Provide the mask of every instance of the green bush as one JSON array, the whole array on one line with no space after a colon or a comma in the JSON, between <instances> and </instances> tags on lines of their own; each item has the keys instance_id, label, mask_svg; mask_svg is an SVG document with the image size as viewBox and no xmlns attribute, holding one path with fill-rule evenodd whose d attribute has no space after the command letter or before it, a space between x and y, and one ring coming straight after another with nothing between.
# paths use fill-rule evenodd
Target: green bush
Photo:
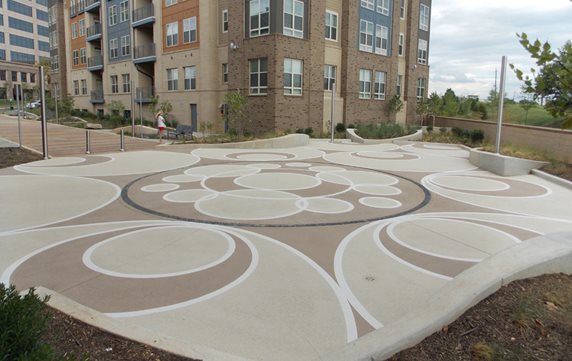
<instances>
[{"instance_id":1,"label":"green bush","mask_svg":"<svg viewBox=\"0 0 572 361\"><path fill-rule=\"evenodd\" d=\"M298 128L297 130L296 128L296 133L300 134L304 134L304 129L300 128Z\"/></svg>"},{"instance_id":2,"label":"green bush","mask_svg":"<svg viewBox=\"0 0 572 361\"><path fill-rule=\"evenodd\" d=\"M470 138L471 142L475 143L479 143L483 141L484 139L484 131L482 130L477 129L470 132Z\"/></svg>"},{"instance_id":3,"label":"green bush","mask_svg":"<svg viewBox=\"0 0 572 361\"><path fill-rule=\"evenodd\" d=\"M344 132L346 131L346 127L345 126L343 123L337 123L335 129L336 132Z\"/></svg>"},{"instance_id":4,"label":"green bush","mask_svg":"<svg viewBox=\"0 0 572 361\"><path fill-rule=\"evenodd\" d=\"M433 131L433 127L432 126L428 126L426 129L428 133L432 133Z\"/></svg>"},{"instance_id":5,"label":"green bush","mask_svg":"<svg viewBox=\"0 0 572 361\"><path fill-rule=\"evenodd\" d=\"M309 128L304 129L304 133L310 136L313 134L313 128L311 127L307 127Z\"/></svg>"},{"instance_id":6,"label":"green bush","mask_svg":"<svg viewBox=\"0 0 572 361\"><path fill-rule=\"evenodd\" d=\"M373 124L359 124L357 127L357 132L362 138L369 139L383 139L394 138L403 136L408 135L413 133L419 129L419 127L404 127L398 124L394 123L389 123Z\"/></svg>"},{"instance_id":7,"label":"green bush","mask_svg":"<svg viewBox=\"0 0 572 361\"><path fill-rule=\"evenodd\" d=\"M355 125L352 123L348 124L349 125L345 128L355 128Z\"/></svg>"}]
</instances>

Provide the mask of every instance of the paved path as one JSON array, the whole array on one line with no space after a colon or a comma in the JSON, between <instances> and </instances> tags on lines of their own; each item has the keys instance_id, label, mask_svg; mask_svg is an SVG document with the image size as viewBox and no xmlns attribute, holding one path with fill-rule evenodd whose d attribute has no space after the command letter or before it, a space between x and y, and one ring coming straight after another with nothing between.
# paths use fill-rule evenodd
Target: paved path
<instances>
[{"instance_id":1,"label":"paved path","mask_svg":"<svg viewBox=\"0 0 572 361\"><path fill-rule=\"evenodd\" d=\"M535 176L499 177L471 166L466 150L453 145L413 143L405 145L351 145L312 141L309 146L285 149L196 149L185 152L151 151L57 158L0 170L0 282L16 284L20 288L42 285L119 321L130 330L150 329L180 345L198 345L250 360L306 360L319 358L375 330L390 326L414 310L424 310L428 301L462 273L494 255L537 236L553 232L572 230L572 191ZM212 360L238 359L195 352L198 348L181 346L191 356Z\"/></svg>"},{"instance_id":2,"label":"paved path","mask_svg":"<svg viewBox=\"0 0 572 361\"><path fill-rule=\"evenodd\" d=\"M50 157L60 157L85 154L86 146L86 137L84 129L70 127L49 123L48 126L48 152ZM120 150L120 137L116 134L104 131L91 131L91 150L92 154L115 152ZM21 121L22 139L23 145L29 148L42 152L42 145L41 124L39 121L23 119ZM18 137L17 118L0 114L0 137L5 138L13 142L18 143ZM157 145L156 141L143 140L138 138L125 137L126 142L125 147L126 151L137 150L145 150L154 149Z\"/></svg>"}]
</instances>

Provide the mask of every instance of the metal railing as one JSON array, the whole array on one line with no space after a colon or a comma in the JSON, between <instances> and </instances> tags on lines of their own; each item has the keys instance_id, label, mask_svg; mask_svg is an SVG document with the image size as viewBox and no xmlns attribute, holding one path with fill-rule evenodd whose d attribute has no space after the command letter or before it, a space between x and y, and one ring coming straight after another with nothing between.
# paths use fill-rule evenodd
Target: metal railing
<instances>
[{"instance_id":1,"label":"metal railing","mask_svg":"<svg viewBox=\"0 0 572 361\"><path fill-rule=\"evenodd\" d=\"M135 22L148 18L154 17L154 6L151 2L150 4L145 5L137 9L133 10L133 22Z\"/></svg>"},{"instance_id":2,"label":"metal railing","mask_svg":"<svg viewBox=\"0 0 572 361\"><path fill-rule=\"evenodd\" d=\"M149 43L135 47L134 48L134 59L139 59L149 57L154 57L155 55L155 43Z\"/></svg>"},{"instance_id":3,"label":"metal railing","mask_svg":"<svg viewBox=\"0 0 572 361\"><path fill-rule=\"evenodd\" d=\"M102 5L100 0L86 0L85 7L86 9L91 7L92 5L96 5L95 7Z\"/></svg>"},{"instance_id":4,"label":"metal railing","mask_svg":"<svg viewBox=\"0 0 572 361\"><path fill-rule=\"evenodd\" d=\"M152 86L148 86L144 87L137 87L135 90L135 102L137 103L141 102L142 103L146 103L151 101L155 94L155 88Z\"/></svg>"},{"instance_id":5,"label":"metal railing","mask_svg":"<svg viewBox=\"0 0 572 361\"><path fill-rule=\"evenodd\" d=\"M92 56L88 58L88 68L92 67L96 67L103 66L103 56L99 54L99 55Z\"/></svg>"},{"instance_id":6,"label":"metal railing","mask_svg":"<svg viewBox=\"0 0 572 361\"><path fill-rule=\"evenodd\" d=\"M87 28L87 33L86 33L88 38L94 36L101 35L101 30L102 28L100 23L95 23Z\"/></svg>"},{"instance_id":7,"label":"metal railing","mask_svg":"<svg viewBox=\"0 0 572 361\"><path fill-rule=\"evenodd\" d=\"M104 100L104 94L103 89L98 89L91 91L91 93L90 98L91 102L97 102L97 103L105 101Z\"/></svg>"}]
</instances>

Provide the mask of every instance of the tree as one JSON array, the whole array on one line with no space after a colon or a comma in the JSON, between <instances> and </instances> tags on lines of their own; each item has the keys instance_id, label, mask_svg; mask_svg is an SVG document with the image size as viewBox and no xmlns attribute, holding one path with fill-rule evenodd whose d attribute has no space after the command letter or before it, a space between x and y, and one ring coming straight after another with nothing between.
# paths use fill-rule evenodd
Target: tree
<instances>
[{"instance_id":1,"label":"tree","mask_svg":"<svg viewBox=\"0 0 572 361\"><path fill-rule=\"evenodd\" d=\"M429 102L424 98L417 100L416 109L416 114L421 116L420 117L420 125L423 125L423 122L425 117L429 112Z\"/></svg>"},{"instance_id":2,"label":"tree","mask_svg":"<svg viewBox=\"0 0 572 361\"><path fill-rule=\"evenodd\" d=\"M228 105L228 111L227 116L230 127L235 128L239 139L239 141L244 131L244 127L246 126L247 119L246 109L248 101L247 97L240 94L239 90L233 91L227 93L224 98L225 103Z\"/></svg>"},{"instance_id":3,"label":"tree","mask_svg":"<svg viewBox=\"0 0 572 361\"><path fill-rule=\"evenodd\" d=\"M537 39L532 43L525 32L516 36L520 39L520 43L536 62L538 69L531 68L532 76L526 75L521 69L517 69L513 64L510 65L519 80L524 81L523 89L525 93L532 94L534 100L540 100L544 105L547 111L554 117L563 117L565 120L563 127L572 128L572 42L567 41L561 49L557 52L553 51L550 43L546 42L543 44Z\"/></svg>"},{"instance_id":4,"label":"tree","mask_svg":"<svg viewBox=\"0 0 572 361\"><path fill-rule=\"evenodd\" d=\"M525 111L525 119L524 124L528 123L527 122L528 114L529 110L533 108L537 104L533 101L529 100L524 99L526 100L521 100L519 103L521 108Z\"/></svg>"},{"instance_id":5,"label":"tree","mask_svg":"<svg viewBox=\"0 0 572 361\"><path fill-rule=\"evenodd\" d=\"M121 101L113 100L107 106L108 110L115 116L123 115L125 108L125 107Z\"/></svg>"},{"instance_id":6,"label":"tree","mask_svg":"<svg viewBox=\"0 0 572 361\"><path fill-rule=\"evenodd\" d=\"M389 103L389 110L391 114L400 112L403 108L404 104L400 97L400 95L396 94L391 99Z\"/></svg>"},{"instance_id":7,"label":"tree","mask_svg":"<svg viewBox=\"0 0 572 361\"><path fill-rule=\"evenodd\" d=\"M442 98L441 113L447 116L456 116L459 111L459 107L460 103L458 98L452 89L447 89Z\"/></svg>"}]
</instances>

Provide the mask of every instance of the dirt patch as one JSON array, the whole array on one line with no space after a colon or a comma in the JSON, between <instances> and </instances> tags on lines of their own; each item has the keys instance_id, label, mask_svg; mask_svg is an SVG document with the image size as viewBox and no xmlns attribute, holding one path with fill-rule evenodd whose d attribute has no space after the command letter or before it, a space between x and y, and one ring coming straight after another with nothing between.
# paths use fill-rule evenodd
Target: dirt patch
<instances>
[{"instance_id":1,"label":"dirt patch","mask_svg":"<svg viewBox=\"0 0 572 361\"><path fill-rule=\"evenodd\" d=\"M558 274L543 276L511 283L470 309L456 321L426 339L419 344L392 357L391 361L452 360L493 360L522 361L532 360L555 361L571 360L572 350L572 276Z\"/></svg>"},{"instance_id":2,"label":"dirt patch","mask_svg":"<svg viewBox=\"0 0 572 361\"><path fill-rule=\"evenodd\" d=\"M569 181L572 181L572 164L568 164L560 162L561 163L554 163L544 166L541 170L545 172L559 177L565 179Z\"/></svg>"},{"instance_id":3,"label":"dirt patch","mask_svg":"<svg viewBox=\"0 0 572 361\"><path fill-rule=\"evenodd\" d=\"M47 326L43 336L43 341L50 345L56 354L69 356L73 359L85 361L154 361L194 361L191 359L176 355L118 336L111 334L77 320L48 306L47 311L49 315Z\"/></svg>"},{"instance_id":4,"label":"dirt patch","mask_svg":"<svg viewBox=\"0 0 572 361\"><path fill-rule=\"evenodd\" d=\"M26 163L43 159L43 157L38 154L23 148L19 148L0 148L0 169L20 164Z\"/></svg>"}]
</instances>

